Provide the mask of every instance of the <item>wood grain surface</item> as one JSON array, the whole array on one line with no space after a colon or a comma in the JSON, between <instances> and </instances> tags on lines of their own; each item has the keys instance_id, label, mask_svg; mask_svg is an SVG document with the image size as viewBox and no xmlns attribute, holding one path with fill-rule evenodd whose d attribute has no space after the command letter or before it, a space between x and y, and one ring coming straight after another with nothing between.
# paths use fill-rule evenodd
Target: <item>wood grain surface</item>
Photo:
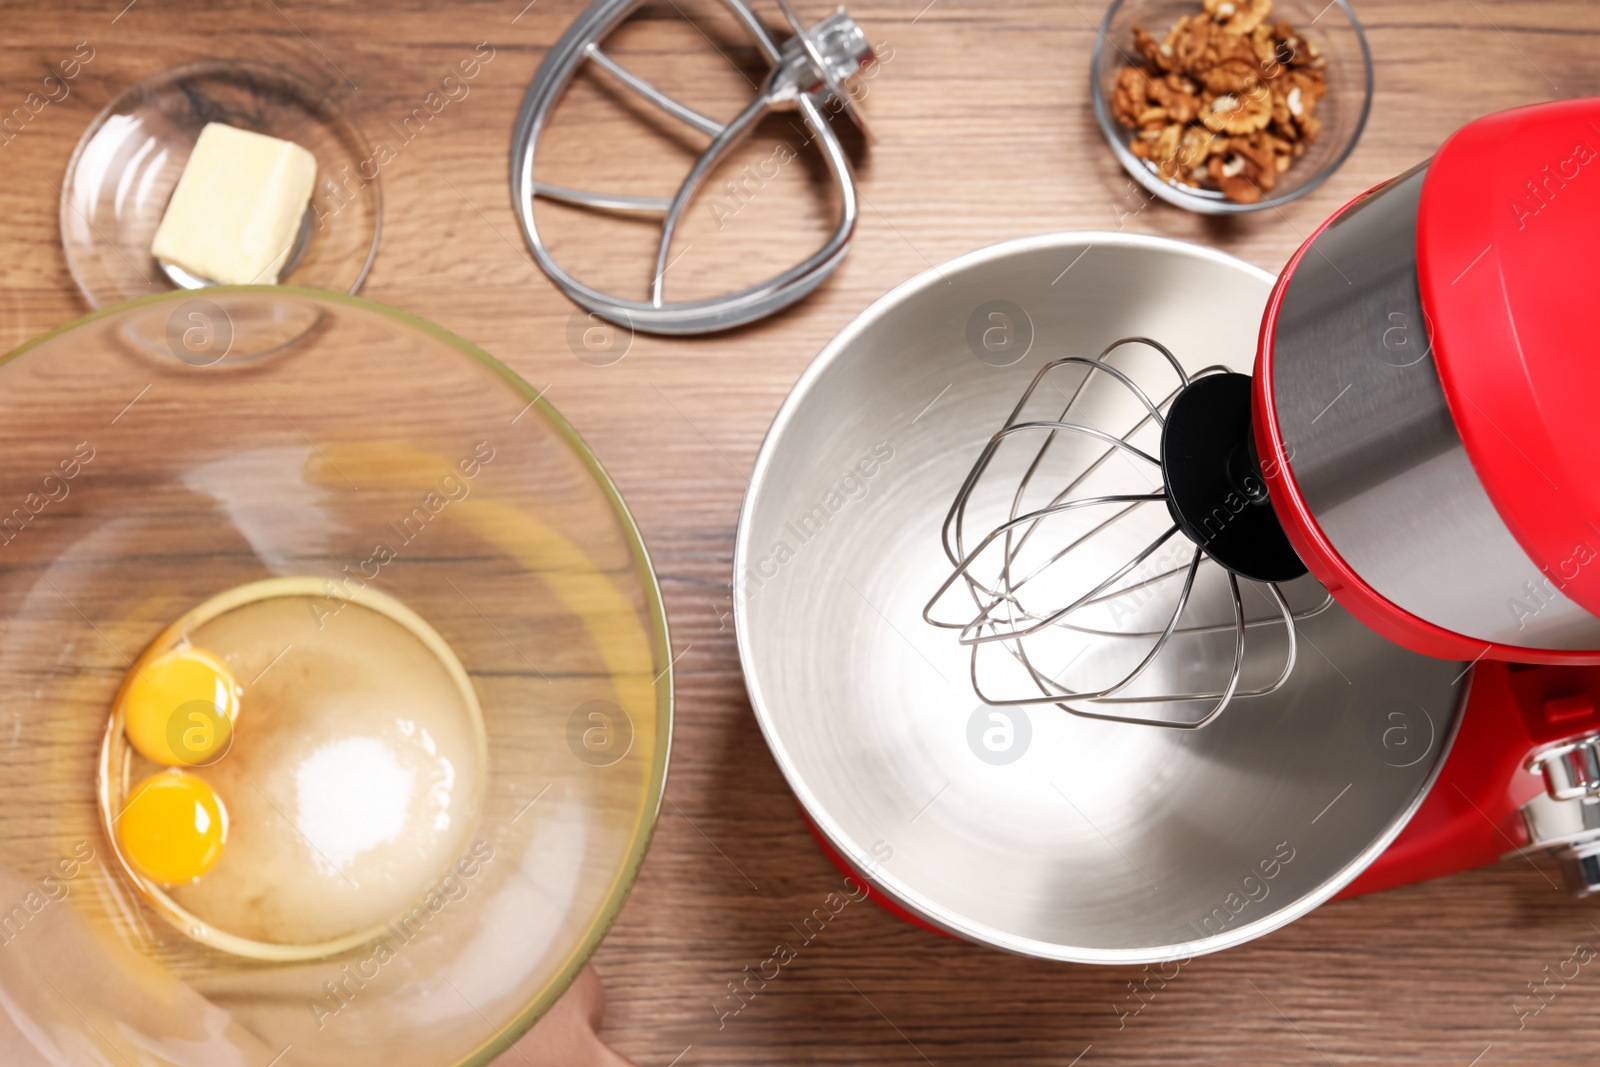
<instances>
[{"instance_id":1,"label":"wood grain surface","mask_svg":"<svg viewBox=\"0 0 1600 1067\"><path fill-rule=\"evenodd\" d=\"M929 935L866 904L851 905L737 1015L718 1020L729 982L757 966L840 881L813 843L753 720L739 671L728 586L736 514L762 435L787 389L826 340L887 289L933 264L994 241L1057 229L1122 228L1207 242L1274 271L1322 218L1359 191L1425 158L1450 131L1479 114L1519 104L1600 93L1600 5L1590 0L1368 0L1359 6L1377 64L1373 113L1357 151L1323 189L1283 209L1222 223L1143 203L1101 140L1089 106L1088 67L1100 0L857 0L851 8L874 41L893 49L864 101L880 136L869 151L855 143L864 208L853 251L833 279L802 305L754 327L707 339L614 338L626 356L604 367L576 357L574 309L530 263L511 212L507 156L515 111L539 59L582 6L581 0L373 4L267 0L234 6L117 0L0 4L0 115L12 111L80 41L94 49L67 94L0 139L0 349L86 312L59 245L57 192L75 141L96 112L129 83L173 64L205 57L253 57L287 66L328 90L375 141L386 137L480 43L494 50L466 94L432 116L383 169L384 238L363 294L415 312L483 345L551 397L593 445L634 509L657 564L670 611L678 671L679 719L663 817L640 882L595 963L610 992L605 1037L639 1064L1346 1064L1586 1064L1600 1045L1600 965L1582 969L1518 1027L1530 985L1557 971L1579 943L1600 944L1600 911L1553 888L1551 871L1518 861L1324 908L1255 944L1191 962L1163 986L1140 968L1048 965ZM696 210L669 276L669 292L690 296L785 263L826 232L830 199L810 187L816 165L788 166L737 211ZM635 193L669 193L696 143L598 83L579 83L549 138L544 179ZM696 31L674 10L710 11L709 0L663 0L627 29L614 51L636 70L715 116L730 116L757 75L756 55L723 14ZM549 222L556 250L586 278L644 293L651 228L554 211ZM804 133L780 118L765 126L740 162L757 161Z\"/></svg>"}]
</instances>

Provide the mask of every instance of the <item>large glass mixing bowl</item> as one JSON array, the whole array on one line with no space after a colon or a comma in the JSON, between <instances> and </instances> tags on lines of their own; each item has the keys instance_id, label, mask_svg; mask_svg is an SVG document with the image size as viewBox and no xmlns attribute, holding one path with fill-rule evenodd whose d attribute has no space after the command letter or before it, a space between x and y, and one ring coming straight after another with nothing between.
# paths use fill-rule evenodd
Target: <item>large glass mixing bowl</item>
<instances>
[{"instance_id":1,"label":"large glass mixing bowl","mask_svg":"<svg viewBox=\"0 0 1600 1067\"><path fill-rule=\"evenodd\" d=\"M635 877L657 815L670 741L672 683L664 612L641 538L614 486L570 425L525 383L483 351L413 316L358 298L284 287L223 287L161 295L97 312L10 353L0 372L0 960L0 1003L42 1063L180 1067L437 1067L485 1064L504 1051L560 996L615 917ZM231 589L308 587L361 604L402 605L458 660L481 712L484 770L457 861L431 873L377 930L314 950L295 942L244 950L142 892L112 842L96 785L113 703L131 665L179 618ZM267 668L288 679L318 656L318 627L299 620L296 639ZM247 744L252 677L238 678L246 688L234 748ZM329 812L284 810L289 825ZM249 783L270 795L287 783ZM249 885L238 863L227 877Z\"/></svg>"}]
</instances>

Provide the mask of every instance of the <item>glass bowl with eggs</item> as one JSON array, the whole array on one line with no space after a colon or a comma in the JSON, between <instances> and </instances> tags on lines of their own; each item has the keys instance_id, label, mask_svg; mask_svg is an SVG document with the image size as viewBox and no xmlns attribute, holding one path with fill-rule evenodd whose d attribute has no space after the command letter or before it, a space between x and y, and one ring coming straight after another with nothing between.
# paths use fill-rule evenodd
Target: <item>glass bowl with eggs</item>
<instances>
[{"instance_id":1,"label":"glass bowl with eggs","mask_svg":"<svg viewBox=\"0 0 1600 1067\"><path fill-rule=\"evenodd\" d=\"M287 287L217 287L145 298L92 314L16 350L0 362L0 409L8 460L0 474L0 701L0 943L0 991L16 1024L73 1063L431 1067L487 1064L559 997L615 917L636 875L657 814L670 740L672 683L665 618L643 542L614 486L574 430L534 390L486 353L419 318L355 297Z\"/></svg>"}]
</instances>

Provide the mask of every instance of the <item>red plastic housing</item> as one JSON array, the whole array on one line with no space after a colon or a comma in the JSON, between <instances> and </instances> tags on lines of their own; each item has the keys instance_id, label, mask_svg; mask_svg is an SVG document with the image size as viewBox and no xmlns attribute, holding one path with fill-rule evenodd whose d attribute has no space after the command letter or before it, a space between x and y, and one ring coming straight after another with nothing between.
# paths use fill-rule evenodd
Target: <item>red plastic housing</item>
<instances>
[{"instance_id":1,"label":"red plastic housing","mask_svg":"<svg viewBox=\"0 0 1600 1067\"><path fill-rule=\"evenodd\" d=\"M1600 615L1600 338L1595 322L1600 236L1600 100L1586 98L1520 108L1481 118L1458 131L1439 150L1425 178L1417 219L1417 266L1421 300L1430 320L1435 359L1447 403L1473 468L1510 531L1550 582L1591 614Z\"/></svg>"},{"instance_id":2,"label":"red plastic housing","mask_svg":"<svg viewBox=\"0 0 1600 1067\"><path fill-rule=\"evenodd\" d=\"M1445 765L1423 804L1389 848L1338 897L1343 898L1417 882L1488 864L1529 843L1519 808L1545 789L1542 777L1524 770L1528 759L1538 749L1600 729L1600 669L1575 666L1531 666L1485 661L1474 668L1470 691L1457 736Z\"/></svg>"}]
</instances>

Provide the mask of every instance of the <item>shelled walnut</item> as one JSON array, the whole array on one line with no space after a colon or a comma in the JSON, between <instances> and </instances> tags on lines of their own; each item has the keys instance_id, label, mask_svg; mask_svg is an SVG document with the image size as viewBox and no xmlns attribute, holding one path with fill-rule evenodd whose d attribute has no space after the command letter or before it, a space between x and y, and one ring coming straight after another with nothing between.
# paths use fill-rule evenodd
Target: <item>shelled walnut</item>
<instances>
[{"instance_id":1,"label":"shelled walnut","mask_svg":"<svg viewBox=\"0 0 1600 1067\"><path fill-rule=\"evenodd\" d=\"M1168 182L1217 191L1237 203L1259 203L1322 131L1316 111L1327 90L1324 55L1286 22L1271 23L1272 0L1203 0L1201 12L1181 17L1162 39L1139 26L1132 27L1133 44L1143 63L1131 63L1118 72L1111 101L1112 115L1133 133L1129 149Z\"/></svg>"}]
</instances>

